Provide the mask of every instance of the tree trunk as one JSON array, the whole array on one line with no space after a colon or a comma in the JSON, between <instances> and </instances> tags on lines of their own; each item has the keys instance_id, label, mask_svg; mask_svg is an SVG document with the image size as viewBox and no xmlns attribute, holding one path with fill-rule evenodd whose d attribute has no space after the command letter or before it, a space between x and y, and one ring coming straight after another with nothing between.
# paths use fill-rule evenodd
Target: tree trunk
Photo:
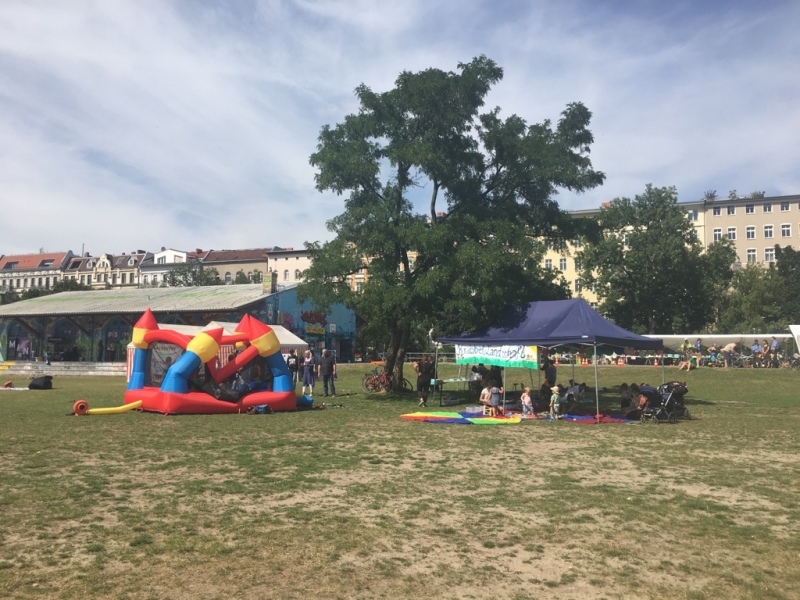
<instances>
[{"instance_id":1,"label":"tree trunk","mask_svg":"<svg viewBox=\"0 0 800 600\"><path fill-rule=\"evenodd\" d=\"M387 355L385 368L393 377L393 391L402 391L403 387L403 369L406 355L411 334L411 324L399 324L393 320L390 327L391 333Z\"/></svg>"}]
</instances>

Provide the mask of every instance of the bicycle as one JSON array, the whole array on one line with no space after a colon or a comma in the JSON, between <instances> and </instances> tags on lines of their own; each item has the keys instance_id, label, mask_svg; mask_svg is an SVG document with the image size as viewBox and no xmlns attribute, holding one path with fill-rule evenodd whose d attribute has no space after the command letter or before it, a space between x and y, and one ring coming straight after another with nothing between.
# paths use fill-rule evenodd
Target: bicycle
<instances>
[{"instance_id":1,"label":"bicycle","mask_svg":"<svg viewBox=\"0 0 800 600\"><path fill-rule=\"evenodd\" d=\"M384 369L376 369L372 372L366 373L362 381L362 390L367 393L373 393L383 391L391 391L393 388L393 376ZM410 382L404 378L402 384L402 392L410 392L414 390Z\"/></svg>"}]
</instances>

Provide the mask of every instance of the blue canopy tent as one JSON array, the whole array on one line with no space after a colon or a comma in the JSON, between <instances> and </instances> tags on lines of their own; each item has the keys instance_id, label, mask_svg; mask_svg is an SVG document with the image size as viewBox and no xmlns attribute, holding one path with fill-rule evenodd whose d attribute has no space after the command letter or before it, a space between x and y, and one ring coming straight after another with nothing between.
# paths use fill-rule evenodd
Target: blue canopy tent
<instances>
[{"instance_id":1,"label":"blue canopy tent","mask_svg":"<svg viewBox=\"0 0 800 600\"><path fill-rule=\"evenodd\" d=\"M563 345L579 345L592 346L596 358L598 346L607 345L649 350L659 350L663 348L662 340L639 335L620 327L601 316L582 299L541 301L511 306L505 310L491 326L469 333L439 338L438 342L471 347L473 357L478 346L488 349L499 347L533 346L553 347ZM595 359L595 376L596 408L599 415L599 398L597 364ZM487 364L504 364L491 361L491 356L497 352L488 351Z\"/></svg>"}]
</instances>

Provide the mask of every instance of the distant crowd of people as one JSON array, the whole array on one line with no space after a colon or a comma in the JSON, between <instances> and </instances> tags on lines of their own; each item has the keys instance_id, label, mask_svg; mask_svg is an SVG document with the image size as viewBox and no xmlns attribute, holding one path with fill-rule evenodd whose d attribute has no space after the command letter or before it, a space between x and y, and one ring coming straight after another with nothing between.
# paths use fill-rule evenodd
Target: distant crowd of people
<instances>
[{"instance_id":1,"label":"distant crowd of people","mask_svg":"<svg viewBox=\"0 0 800 600\"><path fill-rule=\"evenodd\" d=\"M681 359L677 369L689 371L702 366L729 368L735 366L736 361L742 356L743 352L740 344L736 342L731 342L726 345L719 347L714 344L706 348L703 347L701 337L692 344L687 337L680 347ZM775 336L772 336L771 341L755 339L749 349L750 353L748 366L764 368L773 368L778 366L779 352L779 343Z\"/></svg>"}]
</instances>

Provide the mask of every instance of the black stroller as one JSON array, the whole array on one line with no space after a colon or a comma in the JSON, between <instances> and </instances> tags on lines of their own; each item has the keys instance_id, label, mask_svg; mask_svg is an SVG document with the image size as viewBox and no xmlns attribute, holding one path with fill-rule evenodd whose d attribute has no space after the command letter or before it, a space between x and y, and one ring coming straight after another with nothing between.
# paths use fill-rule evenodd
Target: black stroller
<instances>
[{"instance_id":1,"label":"black stroller","mask_svg":"<svg viewBox=\"0 0 800 600\"><path fill-rule=\"evenodd\" d=\"M667 421L673 424L677 422L676 400L677 396L674 392L666 393L662 393L658 390L649 386L643 386L640 391L642 395L646 397L647 401L646 406L643 407L640 419L642 423L649 421L655 424Z\"/></svg>"},{"instance_id":2,"label":"black stroller","mask_svg":"<svg viewBox=\"0 0 800 600\"><path fill-rule=\"evenodd\" d=\"M676 415L676 418L681 418L689 420L692 418L690 411L685 405L684 397L689 392L685 382L673 381L664 384L659 387L659 392L663 395L673 395L675 404L673 410Z\"/></svg>"}]
</instances>

